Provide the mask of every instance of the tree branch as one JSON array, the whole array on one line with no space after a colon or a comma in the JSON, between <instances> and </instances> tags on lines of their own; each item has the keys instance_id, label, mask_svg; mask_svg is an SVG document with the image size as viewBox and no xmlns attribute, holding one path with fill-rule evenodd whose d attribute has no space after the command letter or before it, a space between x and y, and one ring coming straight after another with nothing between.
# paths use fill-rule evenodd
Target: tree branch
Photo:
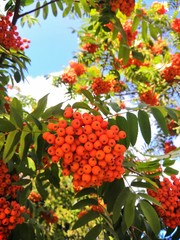
<instances>
[{"instance_id":1,"label":"tree branch","mask_svg":"<svg viewBox=\"0 0 180 240\"><path fill-rule=\"evenodd\" d=\"M12 24L15 25L19 17L19 11L21 3L21 0L16 0L15 4L14 15L13 14Z\"/></svg>"}]
</instances>

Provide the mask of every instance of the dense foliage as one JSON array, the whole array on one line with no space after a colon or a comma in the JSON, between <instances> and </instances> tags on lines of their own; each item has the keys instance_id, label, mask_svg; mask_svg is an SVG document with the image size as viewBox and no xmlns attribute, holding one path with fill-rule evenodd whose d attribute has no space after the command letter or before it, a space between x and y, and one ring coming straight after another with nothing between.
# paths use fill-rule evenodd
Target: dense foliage
<instances>
[{"instance_id":1,"label":"dense foliage","mask_svg":"<svg viewBox=\"0 0 180 240\"><path fill-rule=\"evenodd\" d=\"M67 0L35 1L31 0L6 0L5 14L0 16L0 182L0 240L83 239L87 240L100 239L119 240L138 239L167 239L169 235L175 240L180 237L180 183L179 172L175 167L179 159L180 147L175 144L179 138L180 128L179 92L180 68L180 32L179 1L153 2L151 6L147 6L141 1L103 0L105 1L83 0L76 1ZM31 40L20 38L16 24L19 19L23 27L26 22L30 27L38 21L38 17L41 13L45 21L50 11L56 18L61 10L64 17L84 18L84 23L78 31L79 43L79 50L60 75L45 77L53 79L53 84L59 88L65 86L67 90L66 94L75 103L62 102L47 109L48 94L41 98L37 103L30 101L33 111L26 110L27 98L10 97L8 90L20 82L24 81L30 60L25 53Z\"/></svg>"}]
</instances>

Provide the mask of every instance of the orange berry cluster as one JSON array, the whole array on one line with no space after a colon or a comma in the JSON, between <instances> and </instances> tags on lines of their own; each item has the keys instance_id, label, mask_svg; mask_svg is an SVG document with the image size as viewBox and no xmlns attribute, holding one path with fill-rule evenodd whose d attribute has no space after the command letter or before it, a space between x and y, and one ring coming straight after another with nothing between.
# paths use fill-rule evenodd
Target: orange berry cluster
<instances>
[{"instance_id":1,"label":"orange berry cluster","mask_svg":"<svg viewBox=\"0 0 180 240\"><path fill-rule=\"evenodd\" d=\"M58 221L58 217L54 211L52 210L48 210L50 211L42 211L41 213L41 217L45 220L47 224L51 224L59 222Z\"/></svg>"},{"instance_id":2,"label":"orange berry cluster","mask_svg":"<svg viewBox=\"0 0 180 240\"><path fill-rule=\"evenodd\" d=\"M179 35L180 33L180 18L176 18L175 20L174 18L171 24L171 28L174 29L172 30L178 33Z\"/></svg>"},{"instance_id":3,"label":"orange berry cluster","mask_svg":"<svg viewBox=\"0 0 180 240\"><path fill-rule=\"evenodd\" d=\"M73 85L77 80L77 75L74 70L73 68L68 68L70 69L66 69L61 76L62 82L67 83L71 85Z\"/></svg>"},{"instance_id":4,"label":"orange berry cluster","mask_svg":"<svg viewBox=\"0 0 180 240\"><path fill-rule=\"evenodd\" d=\"M174 175L170 177L172 178L171 179L167 178L165 178L161 181L160 182L160 187L155 190L149 189L147 190L149 195L153 197L160 202L162 206L160 206L154 205L155 208L158 214L162 219L165 225L171 228L175 228L180 225L180 178L178 178Z\"/></svg>"},{"instance_id":5,"label":"orange berry cluster","mask_svg":"<svg viewBox=\"0 0 180 240\"><path fill-rule=\"evenodd\" d=\"M166 154L176 149L176 145L175 147L171 141L166 141L164 144L164 153Z\"/></svg>"},{"instance_id":6,"label":"orange berry cluster","mask_svg":"<svg viewBox=\"0 0 180 240\"><path fill-rule=\"evenodd\" d=\"M16 226L17 224L21 224L24 222L24 218L21 214L25 213L25 207L20 206L16 201L9 201L4 197L0 197L0 240L7 240L7 239L11 232Z\"/></svg>"},{"instance_id":7,"label":"orange berry cluster","mask_svg":"<svg viewBox=\"0 0 180 240\"><path fill-rule=\"evenodd\" d=\"M140 94L140 99L141 101L146 103L147 104L151 105L152 106L159 105L159 102L157 93L156 93L151 90L149 90Z\"/></svg>"},{"instance_id":8,"label":"orange berry cluster","mask_svg":"<svg viewBox=\"0 0 180 240\"><path fill-rule=\"evenodd\" d=\"M180 53L176 53L171 56L171 63L163 70L161 74L162 74L162 76L167 82L171 83L176 81L176 79L175 78L180 76Z\"/></svg>"},{"instance_id":9,"label":"orange berry cluster","mask_svg":"<svg viewBox=\"0 0 180 240\"><path fill-rule=\"evenodd\" d=\"M67 107L64 111L63 115L65 119L61 119L58 123L49 123L47 128L53 132L44 132L43 137L51 146L46 150L51 157L52 162L58 162L62 159L61 163L64 175L70 175L72 172L73 178L73 184L75 188L81 187L83 188L91 186L100 186L104 182L111 182L121 177L124 172L124 168L122 165L124 158L124 153L127 148L123 145L118 143L119 140L126 137L126 133L122 131L115 125L111 126L108 130L109 124L100 115L96 116L88 113L81 113L73 110L71 107Z\"/></svg>"},{"instance_id":10,"label":"orange berry cluster","mask_svg":"<svg viewBox=\"0 0 180 240\"><path fill-rule=\"evenodd\" d=\"M110 3L111 11L113 11L114 12L119 9L121 12L127 16L130 16L132 11L133 11L135 5L135 1L133 0L126 0L128 1L120 0L110 0L109 5Z\"/></svg>"},{"instance_id":11,"label":"orange berry cluster","mask_svg":"<svg viewBox=\"0 0 180 240\"><path fill-rule=\"evenodd\" d=\"M1 16L0 19L0 45L1 45L8 50L11 48L12 48L18 51L19 50L24 51L24 49L29 47L29 43L30 41L26 39L22 39L17 31L17 27L12 24L10 20L12 13L10 12L8 12L6 16Z\"/></svg>"},{"instance_id":12,"label":"orange berry cluster","mask_svg":"<svg viewBox=\"0 0 180 240\"><path fill-rule=\"evenodd\" d=\"M75 62L73 61L70 62L70 66L73 70L74 69L75 72L77 76L80 76L85 73L86 70L84 64Z\"/></svg>"},{"instance_id":13,"label":"orange berry cluster","mask_svg":"<svg viewBox=\"0 0 180 240\"><path fill-rule=\"evenodd\" d=\"M91 43L86 43L81 46L81 47L83 50L88 52L89 53L95 53L97 51L98 47L98 45Z\"/></svg>"},{"instance_id":14,"label":"orange berry cluster","mask_svg":"<svg viewBox=\"0 0 180 240\"><path fill-rule=\"evenodd\" d=\"M121 68L124 69L129 67L130 66L135 65L136 67L145 66L149 66L149 62L143 62L137 59L132 57L131 55L128 61L124 66L123 61L122 57L121 59L115 58L114 61L114 66L116 70L120 70Z\"/></svg>"},{"instance_id":15,"label":"orange berry cluster","mask_svg":"<svg viewBox=\"0 0 180 240\"><path fill-rule=\"evenodd\" d=\"M105 94L109 93L111 88L111 84L110 81L105 81L101 78L100 77L98 78L94 78L93 82L91 86L92 89L95 94L96 95Z\"/></svg>"},{"instance_id":16,"label":"orange berry cluster","mask_svg":"<svg viewBox=\"0 0 180 240\"><path fill-rule=\"evenodd\" d=\"M166 41L162 40L163 39L158 39L151 48L151 50L154 55L158 55L163 53L163 51L167 46L167 45Z\"/></svg>"},{"instance_id":17,"label":"orange berry cluster","mask_svg":"<svg viewBox=\"0 0 180 240\"><path fill-rule=\"evenodd\" d=\"M19 179L18 175L16 174L11 175L9 172L7 167L5 163L1 160L0 161L0 170L1 174L0 175L0 196L9 196L14 199L17 197L17 192L22 189L22 186L14 185L14 182L17 182ZM12 184L13 182L13 186Z\"/></svg>"},{"instance_id":18,"label":"orange berry cluster","mask_svg":"<svg viewBox=\"0 0 180 240\"><path fill-rule=\"evenodd\" d=\"M160 15L162 15L168 11L166 10L164 4L157 1L156 1L152 3L152 8L154 8L156 12Z\"/></svg>"},{"instance_id":19,"label":"orange berry cluster","mask_svg":"<svg viewBox=\"0 0 180 240\"><path fill-rule=\"evenodd\" d=\"M133 21L129 20L127 21L123 24L123 28L126 34L127 42L128 46L132 46L133 42L136 38L138 32L136 31L132 32L132 22ZM122 37L121 33L118 33L118 37L120 41L122 38Z\"/></svg>"},{"instance_id":20,"label":"orange berry cluster","mask_svg":"<svg viewBox=\"0 0 180 240\"><path fill-rule=\"evenodd\" d=\"M35 192L31 192L29 196L28 195L28 199L35 203L37 203L41 201L41 199L42 199L40 194Z\"/></svg>"}]
</instances>

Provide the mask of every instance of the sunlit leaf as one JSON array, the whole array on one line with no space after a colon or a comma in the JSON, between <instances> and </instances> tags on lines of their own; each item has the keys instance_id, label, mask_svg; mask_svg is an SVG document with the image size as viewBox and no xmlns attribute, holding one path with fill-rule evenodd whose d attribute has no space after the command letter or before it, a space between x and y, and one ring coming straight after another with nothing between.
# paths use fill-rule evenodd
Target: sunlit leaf
<instances>
[{"instance_id":1,"label":"sunlit leaf","mask_svg":"<svg viewBox=\"0 0 180 240\"><path fill-rule=\"evenodd\" d=\"M129 138L132 145L133 147L135 144L137 139L138 133L138 120L135 114L131 113L132 112L127 112L127 121L129 129Z\"/></svg>"},{"instance_id":2,"label":"sunlit leaf","mask_svg":"<svg viewBox=\"0 0 180 240\"><path fill-rule=\"evenodd\" d=\"M165 135L166 137L168 134L168 130L166 120L165 118L159 109L155 107L153 107L152 106L151 111L154 117L158 123L160 127Z\"/></svg>"},{"instance_id":3,"label":"sunlit leaf","mask_svg":"<svg viewBox=\"0 0 180 240\"><path fill-rule=\"evenodd\" d=\"M138 112L138 119L141 132L144 139L147 144L149 144L151 140L151 128L148 114L144 111L140 110Z\"/></svg>"},{"instance_id":4,"label":"sunlit leaf","mask_svg":"<svg viewBox=\"0 0 180 240\"><path fill-rule=\"evenodd\" d=\"M51 5L52 12L55 17L56 17L58 12L57 13L57 8L55 2L52 2Z\"/></svg>"},{"instance_id":5,"label":"sunlit leaf","mask_svg":"<svg viewBox=\"0 0 180 240\"><path fill-rule=\"evenodd\" d=\"M48 10L47 0L46 2L45 0L43 5L45 5L43 8L43 19L46 19L48 15L48 12L49 8Z\"/></svg>"},{"instance_id":6,"label":"sunlit leaf","mask_svg":"<svg viewBox=\"0 0 180 240\"><path fill-rule=\"evenodd\" d=\"M17 128L13 125L15 124L10 123L12 122L5 118L0 118L0 131L3 132L7 132L15 130Z\"/></svg>"},{"instance_id":7,"label":"sunlit leaf","mask_svg":"<svg viewBox=\"0 0 180 240\"><path fill-rule=\"evenodd\" d=\"M36 5L36 11L34 12L34 16L37 18L39 15L40 11L39 7L40 9L40 1L38 1Z\"/></svg>"}]
</instances>

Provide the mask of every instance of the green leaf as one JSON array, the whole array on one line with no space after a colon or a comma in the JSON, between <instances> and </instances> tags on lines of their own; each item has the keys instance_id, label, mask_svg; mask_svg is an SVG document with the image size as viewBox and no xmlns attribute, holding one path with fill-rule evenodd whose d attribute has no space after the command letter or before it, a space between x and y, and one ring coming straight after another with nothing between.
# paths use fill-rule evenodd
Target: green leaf
<instances>
[{"instance_id":1,"label":"green leaf","mask_svg":"<svg viewBox=\"0 0 180 240\"><path fill-rule=\"evenodd\" d=\"M37 104L37 106L33 112L30 114L33 115L33 117L38 118L41 116L45 109L47 105L47 100L48 94L46 95L39 100Z\"/></svg>"},{"instance_id":2,"label":"green leaf","mask_svg":"<svg viewBox=\"0 0 180 240\"><path fill-rule=\"evenodd\" d=\"M19 153L19 157L22 161L26 156L27 158L27 154L30 146L32 142L32 134L28 131L25 130L28 128L23 129L26 131L22 131L22 133L20 139Z\"/></svg>"},{"instance_id":3,"label":"green leaf","mask_svg":"<svg viewBox=\"0 0 180 240\"><path fill-rule=\"evenodd\" d=\"M88 213L84 215L76 221L72 228L72 230L74 230L78 228L83 226L89 222L99 217L99 213L98 212L90 211Z\"/></svg>"},{"instance_id":4,"label":"green leaf","mask_svg":"<svg viewBox=\"0 0 180 240\"><path fill-rule=\"evenodd\" d=\"M61 1L56 1L56 3L61 11L62 9L63 11L63 5Z\"/></svg>"},{"instance_id":5,"label":"green leaf","mask_svg":"<svg viewBox=\"0 0 180 240\"><path fill-rule=\"evenodd\" d=\"M82 208L86 206L94 205L98 205L98 201L96 199L92 198L85 198L87 199L83 199L73 205L71 209L73 210L76 209Z\"/></svg>"},{"instance_id":6,"label":"green leaf","mask_svg":"<svg viewBox=\"0 0 180 240\"><path fill-rule=\"evenodd\" d=\"M96 105L102 113L106 116L109 114L110 114L110 112L108 108L107 107L107 106L97 103L96 104Z\"/></svg>"},{"instance_id":7,"label":"green leaf","mask_svg":"<svg viewBox=\"0 0 180 240\"><path fill-rule=\"evenodd\" d=\"M94 98L90 92L90 91L83 89L82 88L81 93L83 93L83 94L92 104L94 102Z\"/></svg>"},{"instance_id":8,"label":"green leaf","mask_svg":"<svg viewBox=\"0 0 180 240\"><path fill-rule=\"evenodd\" d=\"M71 10L72 6L72 4L68 6L64 9L62 16L65 17L68 15Z\"/></svg>"},{"instance_id":9,"label":"green leaf","mask_svg":"<svg viewBox=\"0 0 180 240\"><path fill-rule=\"evenodd\" d=\"M36 170L36 166L34 162L31 158L28 157L27 159L28 165L28 167L30 170L31 168L34 173Z\"/></svg>"},{"instance_id":10,"label":"green leaf","mask_svg":"<svg viewBox=\"0 0 180 240\"><path fill-rule=\"evenodd\" d=\"M157 205L157 206L161 206L161 203L154 198L147 194L143 193L138 193L139 196Z\"/></svg>"},{"instance_id":11,"label":"green leaf","mask_svg":"<svg viewBox=\"0 0 180 240\"><path fill-rule=\"evenodd\" d=\"M127 122L129 129L129 138L132 145L133 147L135 144L137 139L138 133L138 120L135 114L128 112L127 113Z\"/></svg>"},{"instance_id":12,"label":"green leaf","mask_svg":"<svg viewBox=\"0 0 180 240\"><path fill-rule=\"evenodd\" d=\"M132 32L134 32L137 28L141 19L137 16L135 16L133 20L132 27Z\"/></svg>"},{"instance_id":13,"label":"green leaf","mask_svg":"<svg viewBox=\"0 0 180 240\"><path fill-rule=\"evenodd\" d=\"M127 229L133 224L135 215L135 208L136 194L135 194L131 192L130 191L130 195L129 193L124 206L123 219L126 225Z\"/></svg>"},{"instance_id":14,"label":"green leaf","mask_svg":"<svg viewBox=\"0 0 180 240\"><path fill-rule=\"evenodd\" d=\"M140 204L139 202L140 207L152 230L157 236L161 229L160 223L160 220L155 210L151 205L151 204L144 200L140 200Z\"/></svg>"},{"instance_id":15,"label":"green leaf","mask_svg":"<svg viewBox=\"0 0 180 240\"><path fill-rule=\"evenodd\" d=\"M142 37L145 42L147 39L148 25L148 23L144 20L142 20Z\"/></svg>"},{"instance_id":16,"label":"green leaf","mask_svg":"<svg viewBox=\"0 0 180 240\"><path fill-rule=\"evenodd\" d=\"M47 179L48 179L51 184L52 184L57 188L61 187L60 186L59 182L60 182L59 176L58 175L58 171L56 171L55 166L56 165L52 165L54 166L53 170L52 168L50 169L46 168L45 171L45 175ZM56 166L57 168L57 165Z\"/></svg>"},{"instance_id":17,"label":"green leaf","mask_svg":"<svg viewBox=\"0 0 180 240\"><path fill-rule=\"evenodd\" d=\"M13 156L15 152L20 139L21 133L19 130L15 130L13 131L12 131L8 134L5 145L3 155L3 160L6 162L8 162Z\"/></svg>"},{"instance_id":18,"label":"green leaf","mask_svg":"<svg viewBox=\"0 0 180 240\"><path fill-rule=\"evenodd\" d=\"M126 132L126 137L125 139L121 139L120 142L120 143L125 145L126 147L127 148L128 148L130 144L129 131L129 126L127 121L126 118L125 118L121 116L117 116L116 119L117 126L118 126L120 130L122 130Z\"/></svg>"},{"instance_id":19,"label":"green leaf","mask_svg":"<svg viewBox=\"0 0 180 240\"><path fill-rule=\"evenodd\" d=\"M78 198L82 197L86 195L93 194L97 194L97 190L94 188L85 188L83 189L76 194L75 197Z\"/></svg>"},{"instance_id":20,"label":"green leaf","mask_svg":"<svg viewBox=\"0 0 180 240\"><path fill-rule=\"evenodd\" d=\"M90 110L91 109L86 103L82 102L77 102L73 104L72 107L73 108L80 109L78 108L82 109L85 109Z\"/></svg>"},{"instance_id":21,"label":"green leaf","mask_svg":"<svg viewBox=\"0 0 180 240\"><path fill-rule=\"evenodd\" d=\"M115 102L110 102L109 104L111 107L115 112L119 112L121 109L117 103Z\"/></svg>"},{"instance_id":22,"label":"green leaf","mask_svg":"<svg viewBox=\"0 0 180 240\"><path fill-rule=\"evenodd\" d=\"M145 189L149 188L152 188L152 185L150 183L146 182L139 181L135 180L137 181L132 181L131 184L131 186L141 188L147 188Z\"/></svg>"},{"instance_id":23,"label":"green leaf","mask_svg":"<svg viewBox=\"0 0 180 240\"><path fill-rule=\"evenodd\" d=\"M151 140L151 128L148 114L144 111L140 110L138 112L138 119L141 132L144 139L147 144L149 144Z\"/></svg>"},{"instance_id":24,"label":"green leaf","mask_svg":"<svg viewBox=\"0 0 180 240\"><path fill-rule=\"evenodd\" d=\"M47 109L46 110L41 116L43 119L46 119L53 116L57 115L62 116L63 114L63 110L61 108L63 104L64 103L60 103Z\"/></svg>"},{"instance_id":25,"label":"green leaf","mask_svg":"<svg viewBox=\"0 0 180 240\"><path fill-rule=\"evenodd\" d=\"M97 239L97 238L101 232L102 230L102 225L101 224L97 224L97 225L90 229L89 231L84 238L84 240L90 240Z\"/></svg>"},{"instance_id":26,"label":"green leaf","mask_svg":"<svg viewBox=\"0 0 180 240\"><path fill-rule=\"evenodd\" d=\"M79 3L75 2L74 3L74 7L75 11L81 19L81 16L82 18L81 10L79 6Z\"/></svg>"},{"instance_id":27,"label":"green leaf","mask_svg":"<svg viewBox=\"0 0 180 240\"><path fill-rule=\"evenodd\" d=\"M130 49L128 45L124 43L122 42L124 41L121 41L119 49L118 58L121 59L122 57L123 61L123 63L125 66L128 62L130 53Z\"/></svg>"},{"instance_id":28,"label":"green leaf","mask_svg":"<svg viewBox=\"0 0 180 240\"><path fill-rule=\"evenodd\" d=\"M123 188L118 195L115 201L113 208L113 222L116 223L121 215L122 213L121 211L129 195L130 193L131 195L131 190L130 192L129 188L125 187L127 188Z\"/></svg>"},{"instance_id":29,"label":"green leaf","mask_svg":"<svg viewBox=\"0 0 180 240\"><path fill-rule=\"evenodd\" d=\"M14 78L17 83L19 83L21 80L21 76L19 72L20 71L16 71L14 74Z\"/></svg>"},{"instance_id":30,"label":"green leaf","mask_svg":"<svg viewBox=\"0 0 180 240\"><path fill-rule=\"evenodd\" d=\"M21 102L16 98L14 98L10 106L10 121L18 128L22 129L23 125L23 121L22 106Z\"/></svg>"},{"instance_id":31,"label":"green leaf","mask_svg":"<svg viewBox=\"0 0 180 240\"><path fill-rule=\"evenodd\" d=\"M144 62L144 57L142 53L134 50L132 50L132 56L137 59L141 61L142 62Z\"/></svg>"},{"instance_id":32,"label":"green leaf","mask_svg":"<svg viewBox=\"0 0 180 240\"><path fill-rule=\"evenodd\" d=\"M44 4L46 4L47 4L47 1L46 2L45 0L43 5L44 5L46 6L43 7L43 19L45 20L47 18L48 14L48 5L47 5Z\"/></svg>"},{"instance_id":33,"label":"green leaf","mask_svg":"<svg viewBox=\"0 0 180 240\"><path fill-rule=\"evenodd\" d=\"M104 227L104 230L105 228L108 233L108 236L110 232L111 236L113 236L113 238L111 237L108 239L119 240L120 240L117 234L112 227L111 227L106 224L102 227Z\"/></svg>"},{"instance_id":34,"label":"green leaf","mask_svg":"<svg viewBox=\"0 0 180 240\"><path fill-rule=\"evenodd\" d=\"M175 169L170 167L167 167L164 169L164 173L170 176L173 175L178 175L179 171Z\"/></svg>"},{"instance_id":35,"label":"green leaf","mask_svg":"<svg viewBox=\"0 0 180 240\"><path fill-rule=\"evenodd\" d=\"M21 191L21 192L18 196L19 203L22 205L25 205L26 202L30 193L32 190L32 182L30 182L30 184L24 187L23 188Z\"/></svg>"},{"instance_id":36,"label":"green leaf","mask_svg":"<svg viewBox=\"0 0 180 240\"><path fill-rule=\"evenodd\" d=\"M20 179L19 181L12 183L12 185L16 185L21 186L28 185L32 182L31 181L30 179Z\"/></svg>"},{"instance_id":37,"label":"green leaf","mask_svg":"<svg viewBox=\"0 0 180 240\"><path fill-rule=\"evenodd\" d=\"M57 8L55 2L52 2L51 5L52 12L55 17L56 17L58 12L57 13Z\"/></svg>"},{"instance_id":38,"label":"green leaf","mask_svg":"<svg viewBox=\"0 0 180 240\"><path fill-rule=\"evenodd\" d=\"M5 134L0 132L0 152L2 148L4 146L5 140Z\"/></svg>"},{"instance_id":39,"label":"green leaf","mask_svg":"<svg viewBox=\"0 0 180 240\"><path fill-rule=\"evenodd\" d=\"M153 107L152 106L151 111L154 117L158 123L160 127L165 135L166 136L168 136L168 130L166 120L165 118L159 109L155 107Z\"/></svg>"},{"instance_id":40,"label":"green leaf","mask_svg":"<svg viewBox=\"0 0 180 240\"><path fill-rule=\"evenodd\" d=\"M40 174L38 175L37 175L35 183L37 189L39 193L42 197L44 199L46 199L48 196L48 192L43 185L43 180L40 178L42 178Z\"/></svg>"},{"instance_id":41,"label":"green leaf","mask_svg":"<svg viewBox=\"0 0 180 240\"><path fill-rule=\"evenodd\" d=\"M156 27L152 24L150 24L149 27L150 33L152 37L156 40L157 40L158 36L159 32L160 34L160 30L159 27L158 29L156 25Z\"/></svg>"},{"instance_id":42,"label":"green leaf","mask_svg":"<svg viewBox=\"0 0 180 240\"><path fill-rule=\"evenodd\" d=\"M177 122L178 122L178 117L176 113L177 110L169 108L166 108L167 111L169 116Z\"/></svg>"},{"instance_id":43,"label":"green leaf","mask_svg":"<svg viewBox=\"0 0 180 240\"><path fill-rule=\"evenodd\" d=\"M9 132L14 130L17 128L10 122L12 121L7 120L9 119L4 118L0 118L0 131L3 132Z\"/></svg>"},{"instance_id":44,"label":"green leaf","mask_svg":"<svg viewBox=\"0 0 180 240\"><path fill-rule=\"evenodd\" d=\"M36 11L34 13L35 18L37 18L39 15L40 11L39 7L40 9L40 1L38 1L36 5Z\"/></svg>"},{"instance_id":45,"label":"green leaf","mask_svg":"<svg viewBox=\"0 0 180 240\"><path fill-rule=\"evenodd\" d=\"M176 161L177 160L164 159L163 164L164 167L170 166L174 164Z\"/></svg>"},{"instance_id":46,"label":"green leaf","mask_svg":"<svg viewBox=\"0 0 180 240\"><path fill-rule=\"evenodd\" d=\"M90 10L89 5L88 5L86 0L80 0L80 2L82 5L86 13L90 12Z\"/></svg>"}]
</instances>

